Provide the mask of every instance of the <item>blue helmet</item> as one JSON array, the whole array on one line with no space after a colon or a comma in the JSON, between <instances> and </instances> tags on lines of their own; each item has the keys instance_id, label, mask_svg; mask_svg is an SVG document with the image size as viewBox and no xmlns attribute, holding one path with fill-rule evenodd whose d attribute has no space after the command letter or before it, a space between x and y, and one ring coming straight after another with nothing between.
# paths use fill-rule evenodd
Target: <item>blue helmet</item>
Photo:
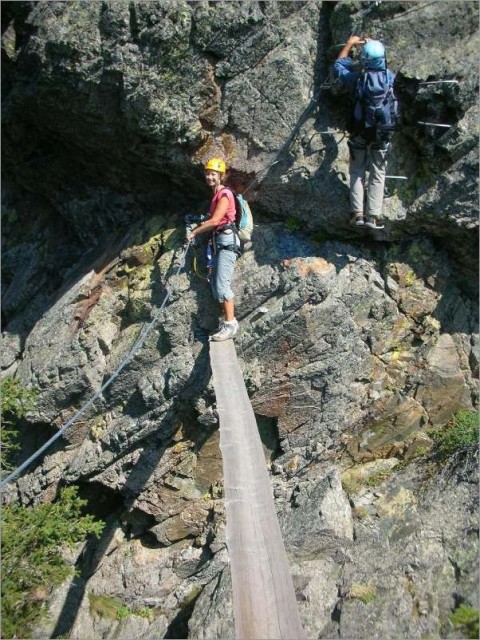
<instances>
[{"instance_id":1,"label":"blue helmet","mask_svg":"<svg viewBox=\"0 0 480 640\"><path fill-rule=\"evenodd\" d=\"M363 62L374 60L383 59L385 56L385 47L380 41L376 40L370 40L363 46L362 51L361 58Z\"/></svg>"}]
</instances>

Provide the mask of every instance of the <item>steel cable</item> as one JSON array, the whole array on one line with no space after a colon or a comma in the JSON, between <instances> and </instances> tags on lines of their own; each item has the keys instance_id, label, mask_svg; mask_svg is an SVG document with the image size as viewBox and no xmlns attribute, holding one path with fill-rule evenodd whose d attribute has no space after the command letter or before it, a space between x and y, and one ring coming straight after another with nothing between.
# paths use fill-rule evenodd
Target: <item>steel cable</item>
<instances>
[{"instance_id":1,"label":"steel cable","mask_svg":"<svg viewBox=\"0 0 480 640\"><path fill-rule=\"evenodd\" d=\"M71 418L45 443L16 469L3 479L0 483L0 487L3 487L20 474L36 459L59 438L60 438L67 429L74 424L79 417L84 414L89 407L99 398L103 399L103 393L119 375L141 347L157 322L164 307L169 299L171 294L171 290L167 289L164 299L150 322L141 329L138 337L129 352L112 375L103 385L81 409ZM178 275L185 264L186 256L191 243L189 241L184 250L179 265L174 275Z\"/></svg>"}]
</instances>

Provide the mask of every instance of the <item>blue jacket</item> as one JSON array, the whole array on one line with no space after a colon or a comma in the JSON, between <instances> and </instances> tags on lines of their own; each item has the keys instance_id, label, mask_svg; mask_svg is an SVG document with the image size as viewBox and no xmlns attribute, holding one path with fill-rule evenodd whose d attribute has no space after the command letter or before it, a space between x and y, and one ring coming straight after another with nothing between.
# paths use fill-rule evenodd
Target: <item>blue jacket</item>
<instances>
[{"instance_id":1,"label":"blue jacket","mask_svg":"<svg viewBox=\"0 0 480 640\"><path fill-rule=\"evenodd\" d=\"M355 66L357 66L354 60L348 56L344 58L340 58L335 61L333 65L333 71L334 77L339 79L344 86L353 93L358 79L361 74L359 71L354 71ZM394 74L387 68L387 76L389 85L393 86L395 78Z\"/></svg>"}]
</instances>

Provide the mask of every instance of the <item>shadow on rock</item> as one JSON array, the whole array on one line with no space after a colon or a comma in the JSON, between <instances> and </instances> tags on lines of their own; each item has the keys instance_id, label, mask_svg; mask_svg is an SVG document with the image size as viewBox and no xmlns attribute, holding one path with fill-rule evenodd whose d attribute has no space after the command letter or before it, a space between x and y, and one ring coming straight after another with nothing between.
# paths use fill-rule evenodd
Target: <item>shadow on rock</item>
<instances>
[{"instance_id":1,"label":"shadow on rock","mask_svg":"<svg viewBox=\"0 0 480 640\"><path fill-rule=\"evenodd\" d=\"M211 374L207 368L208 348L205 344L199 354L183 392L175 399L173 404L162 420L157 429L162 435L155 434L147 438L144 443L145 447L129 474L121 492L124 496L122 505L106 518L106 524L100 538L89 537L77 566L80 574L73 579L51 637L53 638L62 637L69 633L73 627L84 598L89 580L101 566L104 557L121 522L132 509L137 498L142 492L157 468L166 451L172 444L172 437L178 429L178 425L193 398L201 393L203 385L207 385ZM199 450L212 431L211 427L207 429L203 428L202 432L190 430L185 435L192 440ZM141 532L134 532L135 537L144 535L148 533L148 520L154 517L144 517L143 529L147 528Z\"/></svg>"}]
</instances>

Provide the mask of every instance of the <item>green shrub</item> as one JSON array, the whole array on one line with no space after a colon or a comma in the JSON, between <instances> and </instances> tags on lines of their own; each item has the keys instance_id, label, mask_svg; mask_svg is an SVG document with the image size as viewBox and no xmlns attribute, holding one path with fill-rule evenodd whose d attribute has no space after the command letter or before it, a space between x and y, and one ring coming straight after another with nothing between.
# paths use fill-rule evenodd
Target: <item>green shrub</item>
<instances>
[{"instance_id":1,"label":"green shrub","mask_svg":"<svg viewBox=\"0 0 480 640\"><path fill-rule=\"evenodd\" d=\"M124 605L122 605L117 611L117 619L121 620L129 616L131 613L130 609Z\"/></svg>"},{"instance_id":2,"label":"green shrub","mask_svg":"<svg viewBox=\"0 0 480 640\"><path fill-rule=\"evenodd\" d=\"M429 435L433 439L435 447L435 451L441 460L446 460L455 453L477 449L479 440L478 433L479 429L478 418L478 414L474 411L469 411L463 410L455 414L445 428L429 431Z\"/></svg>"},{"instance_id":3,"label":"green shrub","mask_svg":"<svg viewBox=\"0 0 480 640\"><path fill-rule=\"evenodd\" d=\"M119 599L112 596L102 595L97 595L90 592L88 596L90 608L90 612L98 614L99 616L113 620L120 619L119 612L124 606L122 602Z\"/></svg>"},{"instance_id":4,"label":"green shrub","mask_svg":"<svg viewBox=\"0 0 480 640\"><path fill-rule=\"evenodd\" d=\"M152 616L152 612L148 607L144 607L137 609L132 609L128 607L118 598L114 596L102 595L97 595L91 592L88 594L90 609L90 613L95 613L99 616L113 620L121 620L131 615L135 615L143 618L150 619Z\"/></svg>"},{"instance_id":5,"label":"green shrub","mask_svg":"<svg viewBox=\"0 0 480 640\"><path fill-rule=\"evenodd\" d=\"M37 392L32 389L27 389L23 387L20 380L11 376L7 376L1 380L1 416L2 420L0 461L3 472L13 468L9 461L12 452L21 448L16 441L19 432L14 428L17 421L23 417L27 411L33 410Z\"/></svg>"},{"instance_id":6,"label":"green shrub","mask_svg":"<svg viewBox=\"0 0 480 640\"><path fill-rule=\"evenodd\" d=\"M475 640L479 638L479 611L463 604L461 604L452 614L450 618L453 625L460 631L465 638Z\"/></svg>"},{"instance_id":7,"label":"green shrub","mask_svg":"<svg viewBox=\"0 0 480 640\"><path fill-rule=\"evenodd\" d=\"M26 507L16 505L3 507L1 522L2 533L1 540L2 559L1 574L1 592L2 638L28 638L33 624L46 611L43 602L51 589L61 583L73 571L63 559L60 549L63 544L71 545L84 540L89 532L99 536L104 526L102 522L97 521L90 515L81 516L81 511L86 502L77 497L77 487L68 487L61 491L58 500L53 503Z\"/></svg>"}]
</instances>

